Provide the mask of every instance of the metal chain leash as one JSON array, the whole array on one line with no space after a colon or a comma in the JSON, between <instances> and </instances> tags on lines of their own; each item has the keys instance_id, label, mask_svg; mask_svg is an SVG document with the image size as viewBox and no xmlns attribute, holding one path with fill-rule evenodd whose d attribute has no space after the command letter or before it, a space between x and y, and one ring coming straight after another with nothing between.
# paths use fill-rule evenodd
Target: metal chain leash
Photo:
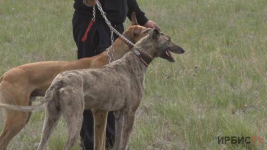
<instances>
[{"instance_id":1,"label":"metal chain leash","mask_svg":"<svg viewBox=\"0 0 267 150\"><path fill-rule=\"evenodd\" d=\"M109 48L106 49L108 58L109 59L109 63L110 63L115 60L114 55L114 32L120 36L126 40L124 41L130 42L131 45L135 45L132 43L122 35L115 29L114 29L109 21L106 17L106 13L103 10L101 4L98 0L96 0L97 4L97 6L102 15L110 29L111 35L111 45L112 53L110 57L110 55ZM91 20L94 21L96 20L96 10L94 5L93 8L93 16ZM86 0L83 0L83 2L87 7L91 7L91 6L87 4Z\"/></svg>"},{"instance_id":2,"label":"metal chain leash","mask_svg":"<svg viewBox=\"0 0 267 150\"><path fill-rule=\"evenodd\" d=\"M112 50L112 54L111 58L113 58L112 62L113 61L115 60L114 55L114 45L113 47L114 43L114 34L112 33L114 33L111 29L111 40L112 46L111 44Z\"/></svg>"},{"instance_id":3,"label":"metal chain leash","mask_svg":"<svg viewBox=\"0 0 267 150\"><path fill-rule=\"evenodd\" d=\"M97 0L96 1L96 3L99 10L105 21L111 30L116 33L116 34L122 38L128 43L134 47L135 47L139 48L134 44L121 34L115 29L113 28L109 20L107 19L106 14L103 10L102 7L101 3Z\"/></svg>"},{"instance_id":4,"label":"metal chain leash","mask_svg":"<svg viewBox=\"0 0 267 150\"><path fill-rule=\"evenodd\" d=\"M133 52L137 55L140 55L140 52L137 50L135 50L138 49L140 50L141 48L137 46L133 43L120 33L114 28L112 27L111 22L107 19L106 14L103 10L102 7L101 2L100 4L99 0L96 0L96 4L101 14L109 28L110 28L111 31L112 49L113 52L111 57L109 54L109 49L107 49L107 54L109 58L109 63L111 63L112 59L112 57L114 61L115 59L113 55L114 53L113 43L114 43L113 31L115 33L125 41L131 45L132 46L136 48L136 49L134 49L133 48ZM147 55L151 57L146 51L142 51Z\"/></svg>"},{"instance_id":5,"label":"metal chain leash","mask_svg":"<svg viewBox=\"0 0 267 150\"><path fill-rule=\"evenodd\" d=\"M96 3L98 8L106 23L110 29L112 31L122 38L123 39L128 43L134 47L138 49L140 49L139 47L134 44L120 33L114 28L112 26L109 20L107 19L106 15L107 14L103 11L101 3L97 0L96 1ZM109 60L111 60L111 56L109 54L109 49L106 50L108 51L107 54L109 58ZM139 51L136 50L132 51L138 55L140 55ZM115 60L113 56L113 55L112 53L113 60ZM114 48L113 51L114 53Z\"/></svg>"},{"instance_id":6,"label":"metal chain leash","mask_svg":"<svg viewBox=\"0 0 267 150\"><path fill-rule=\"evenodd\" d=\"M109 53L109 48L106 49L109 62L110 64L112 61L111 57Z\"/></svg>"},{"instance_id":7,"label":"metal chain leash","mask_svg":"<svg viewBox=\"0 0 267 150\"><path fill-rule=\"evenodd\" d=\"M96 10L94 5L93 7L93 16L92 20L96 21L95 20L96 16Z\"/></svg>"},{"instance_id":8,"label":"metal chain leash","mask_svg":"<svg viewBox=\"0 0 267 150\"><path fill-rule=\"evenodd\" d=\"M113 47L114 43L114 30L117 30L113 28L111 24L106 17L106 14L103 10L101 4L98 0L96 0L97 4L97 6L99 10L101 13L101 14L105 20L105 21L109 27L111 32L111 43L112 53L110 57L110 55L109 48L106 49L108 58L109 59L109 63L110 63L115 60L114 55L114 45ZM118 30L117 32L119 33Z\"/></svg>"},{"instance_id":9,"label":"metal chain leash","mask_svg":"<svg viewBox=\"0 0 267 150\"><path fill-rule=\"evenodd\" d=\"M109 63L110 63L115 60L113 53L114 55L114 46L113 48L114 40L113 31L111 30L110 29L111 33L111 41L112 45L111 43L112 52L111 57L109 53L109 48L106 49L108 58L109 59ZM113 61L112 59L113 57Z\"/></svg>"}]
</instances>

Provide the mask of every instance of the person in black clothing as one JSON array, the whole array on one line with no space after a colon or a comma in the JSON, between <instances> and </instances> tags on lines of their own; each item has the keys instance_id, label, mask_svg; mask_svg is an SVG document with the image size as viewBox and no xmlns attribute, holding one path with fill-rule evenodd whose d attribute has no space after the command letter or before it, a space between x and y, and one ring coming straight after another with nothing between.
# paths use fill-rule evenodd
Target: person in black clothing
<instances>
[{"instance_id":1,"label":"person in black clothing","mask_svg":"<svg viewBox=\"0 0 267 150\"><path fill-rule=\"evenodd\" d=\"M97 55L101 53L107 48L111 45L111 33L109 28L105 22L99 11L96 6L96 20L89 31L87 35L87 40L83 42L81 39L84 35L90 21L93 16L93 7L97 2L94 0L80 0L75 0L74 5L74 9L75 9L72 21L73 27L73 36L76 44L78 48L78 59L86 57L91 57ZM111 23L113 27L121 33L124 31L123 24L127 16L130 20L132 12L136 13L137 20L140 25L151 28L160 28L153 21L149 20L145 17L145 12L141 11L136 0L99 0L103 8L106 13L108 19ZM82 139L82 145L85 150L93 150L94 139L93 136L93 118L92 114L90 110L85 110L83 115L84 119L80 135ZM106 135L106 148L112 147L115 139L115 119L112 111L108 115ZM114 40L118 37L114 32Z\"/></svg>"}]
</instances>

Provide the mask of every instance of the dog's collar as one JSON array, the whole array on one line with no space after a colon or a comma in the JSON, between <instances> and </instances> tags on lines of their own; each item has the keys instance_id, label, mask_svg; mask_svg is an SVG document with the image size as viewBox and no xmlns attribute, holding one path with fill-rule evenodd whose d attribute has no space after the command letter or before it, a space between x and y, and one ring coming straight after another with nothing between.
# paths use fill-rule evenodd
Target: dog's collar
<instances>
[{"instance_id":1,"label":"dog's collar","mask_svg":"<svg viewBox=\"0 0 267 150\"><path fill-rule=\"evenodd\" d=\"M147 68L148 66L151 62L152 62L153 58L147 54L142 51L141 51L134 49L133 52L141 61Z\"/></svg>"},{"instance_id":2,"label":"dog's collar","mask_svg":"<svg viewBox=\"0 0 267 150\"><path fill-rule=\"evenodd\" d=\"M123 39L124 38L119 37L119 39L120 39L127 45L129 49L132 49L134 47L132 45ZM128 36L124 35L124 37L125 37L132 42L132 41Z\"/></svg>"}]
</instances>

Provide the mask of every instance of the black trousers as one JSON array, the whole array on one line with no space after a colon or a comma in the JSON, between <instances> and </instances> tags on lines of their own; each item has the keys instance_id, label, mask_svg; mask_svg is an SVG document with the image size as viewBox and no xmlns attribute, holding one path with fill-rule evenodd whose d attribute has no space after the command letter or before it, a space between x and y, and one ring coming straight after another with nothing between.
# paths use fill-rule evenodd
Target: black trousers
<instances>
[{"instance_id":1,"label":"black trousers","mask_svg":"<svg viewBox=\"0 0 267 150\"><path fill-rule=\"evenodd\" d=\"M91 57L97 55L101 53L108 48L111 44L111 33L109 28L104 21L100 19L96 19L96 22L92 26L88 33L87 39L84 43L81 40L87 28L89 23L91 20L90 16L84 14L77 11L74 12L72 23L73 25L73 36L75 41L78 48L78 59L86 57ZM94 146L94 142L93 133L94 133L93 126L94 126L92 112L89 110L85 110L83 114L83 123L80 135L82 139L82 144L85 150L93 150ZM113 112L109 112L108 116L106 134L106 148L113 147L115 139L115 118ZM112 26L121 33L124 31L123 24L117 24ZM114 33L114 40L119 37Z\"/></svg>"}]
</instances>

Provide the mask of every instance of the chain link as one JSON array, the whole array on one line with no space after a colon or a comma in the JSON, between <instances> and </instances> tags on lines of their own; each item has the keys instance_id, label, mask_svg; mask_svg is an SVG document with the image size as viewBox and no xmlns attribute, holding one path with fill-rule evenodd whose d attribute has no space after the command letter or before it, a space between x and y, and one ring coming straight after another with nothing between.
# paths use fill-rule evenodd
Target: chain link
<instances>
[{"instance_id":1,"label":"chain link","mask_svg":"<svg viewBox=\"0 0 267 150\"><path fill-rule=\"evenodd\" d=\"M114 34L112 33L114 33L111 29L111 40L112 46L111 44L112 50L112 54L111 58L113 58L113 62L115 60L114 55Z\"/></svg>"},{"instance_id":2,"label":"chain link","mask_svg":"<svg viewBox=\"0 0 267 150\"><path fill-rule=\"evenodd\" d=\"M114 55L114 46L113 48L114 42L114 38L113 34L114 36L112 29L111 32L111 46L112 52L111 57L109 53L109 48L106 49L108 58L109 59L109 63L110 63L115 60Z\"/></svg>"},{"instance_id":3,"label":"chain link","mask_svg":"<svg viewBox=\"0 0 267 150\"><path fill-rule=\"evenodd\" d=\"M106 49L109 62L110 64L112 60L111 61L111 57L109 53L109 48Z\"/></svg>"},{"instance_id":4,"label":"chain link","mask_svg":"<svg viewBox=\"0 0 267 150\"><path fill-rule=\"evenodd\" d=\"M93 16L92 20L95 21L96 17L96 10L94 5L93 8Z\"/></svg>"}]
</instances>

